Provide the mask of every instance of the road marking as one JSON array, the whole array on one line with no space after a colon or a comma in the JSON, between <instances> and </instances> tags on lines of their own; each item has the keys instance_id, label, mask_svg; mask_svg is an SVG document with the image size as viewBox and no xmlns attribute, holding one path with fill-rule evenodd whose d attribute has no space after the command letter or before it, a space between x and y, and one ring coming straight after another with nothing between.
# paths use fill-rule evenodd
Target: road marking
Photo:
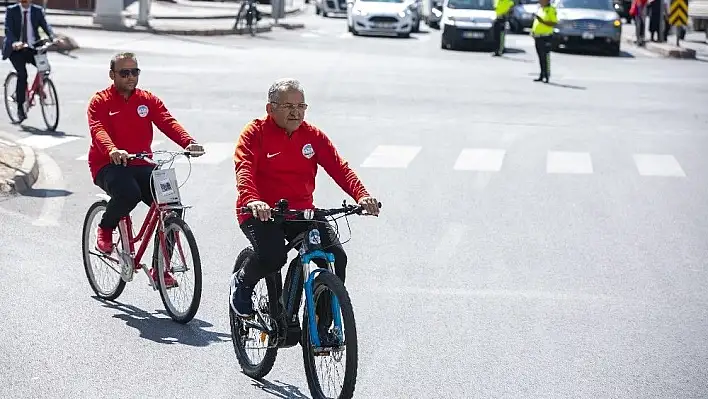
<instances>
[{"instance_id":1,"label":"road marking","mask_svg":"<svg viewBox=\"0 0 708 399\"><path fill-rule=\"evenodd\" d=\"M454 165L454 170L492 171L497 172L501 170L506 151L501 149L463 149L459 155Z\"/></svg>"},{"instance_id":2,"label":"road marking","mask_svg":"<svg viewBox=\"0 0 708 399\"><path fill-rule=\"evenodd\" d=\"M311 32L304 32L303 34L302 32L300 36L304 38L319 38L320 36L319 34Z\"/></svg>"},{"instance_id":3,"label":"road marking","mask_svg":"<svg viewBox=\"0 0 708 399\"><path fill-rule=\"evenodd\" d=\"M645 176L665 176L684 177L686 176L678 161L671 155L647 154L634 154L633 157L637 168L640 175Z\"/></svg>"},{"instance_id":4,"label":"road marking","mask_svg":"<svg viewBox=\"0 0 708 399\"><path fill-rule=\"evenodd\" d=\"M43 152L38 152L37 156L41 173L39 184L33 187L34 190L45 190L43 195L44 199L40 215L32 224L35 226L58 226L61 215L63 210L66 197L59 192L64 189L64 181L61 170L55 161Z\"/></svg>"},{"instance_id":5,"label":"road marking","mask_svg":"<svg viewBox=\"0 0 708 399\"><path fill-rule=\"evenodd\" d=\"M201 156L188 159L184 157L180 157L176 159L175 163L186 164L186 163L199 164L217 164L233 157L236 144L233 142L210 142L202 144L205 150L205 154Z\"/></svg>"},{"instance_id":6,"label":"road marking","mask_svg":"<svg viewBox=\"0 0 708 399\"><path fill-rule=\"evenodd\" d=\"M406 168L409 164L417 155L421 151L421 146L405 146L379 145L374 150L364 161L361 165L361 167L397 168Z\"/></svg>"},{"instance_id":7,"label":"road marking","mask_svg":"<svg viewBox=\"0 0 708 399\"><path fill-rule=\"evenodd\" d=\"M86 153L76 158L75 160L80 161L86 161L88 160L88 148ZM160 140L159 140L154 140L151 145L151 149L153 150L157 149L155 148L164 142Z\"/></svg>"},{"instance_id":8,"label":"road marking","mask_svg":"<svg viewBox=\"0 0 708 399\"><path fill-rule=\"evenodd\" d=\"M551 173L588 174L592 174L593 172L592 162L589 153L579 152L548 151L546 173Z\"/></svg>"},{"instance_id":9,"label":"road marking","mask_svg":"<svg viewBox=\"0 0 708 399\"><path fill-rule=\"evenodd\" d=\"M24 138L18 141L20 143L34 148L41 149L45 149L66 143L77 140L83 137L71 136L63 136L41 135L33 135Z\"/></svg>"}]
</instances>

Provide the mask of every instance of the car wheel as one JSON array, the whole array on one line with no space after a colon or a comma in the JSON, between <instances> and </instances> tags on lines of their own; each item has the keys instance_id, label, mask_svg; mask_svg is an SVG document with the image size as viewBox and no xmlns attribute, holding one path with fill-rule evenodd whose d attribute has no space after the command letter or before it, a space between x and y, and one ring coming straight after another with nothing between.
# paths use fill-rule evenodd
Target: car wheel
<instances>
[{"instance_id":1,"label":"car wheel","mask_svg":"<svg viewBox=\"0 0 708 399\"><path fill-rule=\"evenodd\" d=\"M420 26L421 22L420 18L418 18L413 27L412 32L416 32L416 33L420 32Z\"/></svg>"},{"instance_id":2,"label":"car wheel","mask_svg":"<svg viewBox=\"0 0 708 399\"><path fill-rule=\"evenodd\" d=\"M620 43L615 43L611 45L610 46L608 50L608 51L610 55L616 57L620 56L621 53L620 48Z\"/></svg>"}]
</instances>

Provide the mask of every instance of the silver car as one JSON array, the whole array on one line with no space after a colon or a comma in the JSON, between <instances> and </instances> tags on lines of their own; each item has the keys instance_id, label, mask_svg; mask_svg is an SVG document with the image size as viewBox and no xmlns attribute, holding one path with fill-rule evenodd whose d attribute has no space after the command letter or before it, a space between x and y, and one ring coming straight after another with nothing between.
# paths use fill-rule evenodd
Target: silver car
<instances>
[{"instance_id":1,"label":"silver car","mask_svg":"<svg viewBox=\"0 0 708 399\"><path fill-rule=\"evenodd\" d=\"M554 4L558 14L558 24L554 27L553 42L554 51L560 48L576 48L583 49L604 50L615 56L620 55L621 32L622 28L621 19L615 10L613 0L556 0Z\"/></svg>"}]
</instances>

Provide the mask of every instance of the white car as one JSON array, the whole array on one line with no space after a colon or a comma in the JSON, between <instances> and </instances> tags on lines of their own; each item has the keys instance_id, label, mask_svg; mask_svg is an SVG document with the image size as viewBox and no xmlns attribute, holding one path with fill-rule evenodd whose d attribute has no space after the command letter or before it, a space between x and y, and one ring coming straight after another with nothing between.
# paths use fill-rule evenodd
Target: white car
<instances>
[{"instance_id":1,"label":"white car","mask_svg":"<svg viewBox=\"0 0 708 399\"><path fill-rule=\"evenodd\" d=\"M492 48L494 47L492 27L496 16L494 8L494 0L444 0L441 24L442 25L441 48L446 49L452 49L460 47L464 44L476 44Z\"/></svg>"},{"instance_id":2,"label":"white car","mask_svg":"<svg viewBox=\"0 0 708 399\"><path fill-rule=\"evenodd\" d=\"M355 0L347 10L347 16L348 30L355 35L364 34L387 35L396 35L400 37L409 37L411 32L415 31L420 22L420 18L414 15L414 11L418 3L404 0Z\"/></svg>"}]
</instances>

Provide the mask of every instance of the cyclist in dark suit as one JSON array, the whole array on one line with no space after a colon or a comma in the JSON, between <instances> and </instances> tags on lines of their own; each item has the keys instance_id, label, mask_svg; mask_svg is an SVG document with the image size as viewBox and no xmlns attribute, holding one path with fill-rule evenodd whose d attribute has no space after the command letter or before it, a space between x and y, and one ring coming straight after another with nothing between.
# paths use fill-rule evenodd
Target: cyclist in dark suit
<instances>
[{"instance_id":1,"label":"cyclist in dark suit","mask_svg":"<svg viewBox=\"0 0 708 399\"><path fill-rule=\"evenodd\" d=\"M58 42L51 28L46 21L43 8L30 3L30 0L19 0L17 4L8 7L5 14L5 36L2 51L2 60L9 58L18 76L16 92L16 98L18 106L18 116L20 121L26 119L23 106L28 77L26 65L30 63L36 67L34 56L37 52L30 46L40 38L39 33L40 26L53 42Z\"/></svg>"}]
</instances>

